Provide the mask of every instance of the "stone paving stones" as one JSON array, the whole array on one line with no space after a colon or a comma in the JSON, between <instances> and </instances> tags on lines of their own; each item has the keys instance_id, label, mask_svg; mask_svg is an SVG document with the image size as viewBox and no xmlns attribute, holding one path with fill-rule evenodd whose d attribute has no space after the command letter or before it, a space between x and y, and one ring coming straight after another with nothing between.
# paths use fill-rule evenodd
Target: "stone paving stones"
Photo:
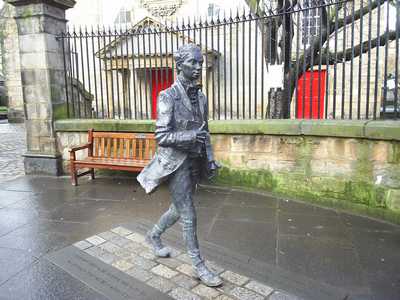
<instances>
[{"instance_id":1,"label":"stone paving stones","mask_svg":"<svg viewBox=\"0 0 400 300\"><path fill-rule=\"evenodd\" d=\"M153 278L154 275L151 273L135 266L125 272L129 275L143 282L147 281L152 278Z\"/></svg>"},{"instance_id":2,"label":"stone paving stones","mask_svg":"<svg viewBox=\"0 0 400 300\"><path fill-rule=\"evenodd\" d=\"M126 237L126 238L135 242L141 244L145 241L145 237L144 236L137 233L133 233L127 236Z\"/></svg>"},{"instance_id":3,"label":"stone paving stones","mask_svg":"<svg viewBox=\"0 0 400 300\"><path fill-rule=\"evenodd\" d=\"M149 251L149 249L148 248L143 246L142 244L138 244L139 246L135 248L132 249L132 251L138 255L140 255L142 253ZM136 242L131 242L134 243Z\"/></svg>"},{"instance_id":4,"label":"stone paving stones","mask_svg":"<svg viewBox=\"0 0 400 300\"><path fill-rule=\"evenodd\" d=\"M120 236L115 236L117 237L114 237L108 240L114 244L119 246L122 247L127 244L131 242L130 240Z\"/></svg>"},{"instance_id":5,"label":"stone paving stones","mask_svg":"<svg viewBox=\"0 0 400 300\"><path fill-rule=\"evenodd\" d=\"M234 299L229 297L225 295L220 295L213 300L234 300Z\"/></svg>"},{"instance_id":6,"label":"stone paving stones","mask_svg":"<svg viewBox=\"0 0 400 300\"><path fill-rule=\"evenodd\" d=\"M93 246L94 245L90 243L84 240L85 241L80 241L74 244L74 246L81 250L84 250Z\"/></svg>"},{"instance_id":7,"label":"stone paving stones","mask_svg":"<svg viewBox=\"0 0 400 300\"><path fill-rule=\"evenodd\" d=\"M197 281L185 275L181 274L176 276L171 279L175 284L188 290L192 289L194 287L199 284L199 281Z\"/></svg>"},{"instance_id":8,"label":"stone paving stones","mask_svg":"<svg viewBox=\"0 0 400 300\"><path fill-rule=\"evenodd\" d=\"M156 266L157 266L157 262L155 262L151 260L146 259L137 255L132 254L127 260L131 263L145 270L148 270Z\"/></svg>"},{"instance_id":9,"label":"stone paving stones","mask_svg":"<svg viewBox=\"0 0 400 300\"><path fill-rule=\"evenodd\" d=\"M177 300L194 300L201 299L224 300L272 300L296 300L288 295L275 291L270 287L240 274L225 269L211 261L206 261L207 266L223 278L224 282L222 286L215 288L207 287L199 281L192 266L190 257L176 249L172 248L172 257L162 258L155 257L145 240L145 236L121 227L117 227L111 230L101 233L74 244L79 249L97 258L136 279L164 293Z\"/></svg>"},{"instance_id":10,"label":"stone paving stones","mask_svg":"<svg viewBox=\"0 0 400 300\"><path fill-rule=\"evenodd\" d=\"M155 276L146 283L151 286L164 293L166 293L170 291L174 288L175 288L175 285L168 280L164 278L157 276Z\"/></svg>"},{"instance_id":11,"label":"stone paving stones","mask_svg":"<svg viewBox=\"0 0 400 300\"><path fill-rule=\"evenodd\" d=\"M115 233L110 231L106 231L106 232L99 233L98 236L102 237L103 239L110 240L115 237L116 237L120 236Z\"/></svg>"},{"instance_id":12,"label":"stone paving stones","mask_svg":"<svg viewBox=\"0 0 400 300\"><path fill-rule=\"evenodd\" d=\"M112 228L111 232L115 233L121 236L126 236L132 233L133 232L123 227L117 227L113 229Z\"/></svg>"},{"instance_id":13,"label":"stone paving stones","mask_svg":"<svg viewBox=\"0 0 400 300\"><path fill-rule=\"evenodd\" d=\"M183 254L182 254L176 257L178 259L188 264L191 264L192 262L190 257L185 253Z\"/></svg>"},{"instance_id":14,"label":"stone paving stones","mask_svg":"<svg viewBox=\"0 0 400 300\"><path fill-rule=\"evenodd\" d=\"M218 296L220 293L219 291L213 288L208 287L202 284L200 284L198 285L192 289L192 293L193 292L198 295L207 299L212 299Z\"/></svg>"},{"instance_id":15,"label":"stone paving stones","mask_svg":"<svg viewBox=\"0 0 400 300\"><path fill-rule=\"evenodd\" d=\"M126 259L131 257L132 255L132 251L129 250L125 248L120 248L120 249L114 252L113 254L121 258L122 258Z\"/></svg>"},{"instance_id":16,"label":"stone paving stones","mask_svg":"<svg viewBox=\"0 0 400 300\"><path fill-rule=\"evenodd\" d=\"M106 240L101 237L97 235L93 235L95 236L91 236L85 240L92 244L96 246L106 242Z\"/></svg>"},{"instance_id":17,"label":"stone paving stones","mask_svg":"<svg viewBox=\"0 0 400 300\"><path fill-rule=\"evenodd\" d=\"M112 254L97 247L92 247L85 250L84 251L92 256L97 258L108 264L112 264L117 258L116 256Z\"/></svg>"},{"instance_id":18,"label":"stone paving stones","mask_svg":"<svg viewBox=\"0 0 400 300\"><path fill-rule=\"evenodd\" d=\"M187 264L183 264L177 268L175 269L182 273L188 275L190 277L195 277L195 273L192 266Z\"/></svg>"},{"instance_id":19,"label":"stone paving stones","mask_svg":"<svg viewBox=\"0 0 400 300\"><path fill-rule=\"evenodd\" d=\"M156 258L156 257L150 249L144 248L146 250L138 252L138 255L146 259L153 260L157 259Z\"/></svg>"},{"instance_id":20,"label":"stone paving stones","mask_svg":"<svg viewBox=\"0 0 400 300\"><path fill-rule=\"evenodd\" d=\"M232 290L237 286L233 284L228 281L224 281L223 285L219 287L217 287L217 291L218 290L221 292L229 295Z\"/></svg>"},{"instance_id":21,"label":"stone paving stones","mask_svg":"<svg viewBox=\"0 0 400 300\"><path fill-rule=\"evenodd\" d=\"M174 269L182 265L183 264L182 261L172 258L156 258L156 261L162 264Z\"/></svg>"},{"instance_id":22,"label":"stone paving stones","mask_svg":"<svg viewBox=\"0 0 400 300\"><path fill-rule=\"evenodd\" d=\"M100 246L96 246L101 249L102 249L111 253L114 253L120 250L121 248L118 246L108 241L104 243L99 245Z\"/></svg>"},{"instance_id":23,"label":"stone paving stones","mask_svg":"<svg viewBox=\"0 0 400 300\"><path fill-rule=\"evenodd\" d=\"M128 242L128 243L124 245L124 249L126 249L126 250L135 252L136 251L140 251L140 248L145 249L141 244L131 241Z\"/></svg>"},{"instance_id":24,"label":"stone paving stones","mask_svg":"<svg viewBox=\"0 0 400 300\"><path fill-rule=\"evenodd\" d=\"M285 293L279 291L275 291L273 294L268 297L268 300L299 300L299 298L292 295L289 295Z\"/></svg>"},{"instance_id":25,"label":"stone paving stones","mask_svg":"<svg viewBox=\"0 0 400 300\"><path fill-rule=\"evenodd\" d=\"M263 300L264 298L264 297L256 293L245 288L240 287L236 287L231 291L231 295L235 297L240 300Z\"/></svg>"},{"instance_id":26,"label":"stone paving stones","mask_svg":"<svg viewBox=\"0 0 400 300\"><path fill-rule=\"evenodd\" d=\"M178 288L173 289L169 294L171 297L177 300L201 300L201 298L193 293L190 292L180 287L176 287Z\"/></svg>"},{"instance_id":27,"label":"stone paving stones","mask_svg":"<svg viewBox=\"0 0 400 300\"><path fill-rule=\"evenodd\" d=\"M231 271L225 271L225 272L221 274L221 277L226 280L236 285L238 285L240 286L244 284L250 279L244 276L243 276Z\"/></svg>"},{"instance_id":28,"label":"stone paving stones","mask_svg":"<svg viewBox=\"0 0 400 300\"><path fill-rule=\"evenodd\" d=\"M133 264L123 259L119 259L121 260L118 260L111 264L113 265L113 266L122 271L126 271L133 267Z\"/></svg>"},{"instance_id":29,"label":"stone paving stones","mask_svg":"<svg viewBox=\"0 0 400 300\"><path fill-rule=\"evenodd\" d=\"M218 266L215 262L211 261L206 261L207 268L208 267L209 267L211 271L212 271L217 274L220 274L225 271L222 267Z\"/></svg>"},{"instance_id":30,"label":"stone paving stones","mask_svg":"<svg viewBox=\"0 0 400 300\"><path fill-rule=\"evenodd\" d=\"M268 286L252 280L248 284L247 283L245 287L258 293L262 295L266 296L270 295L273 291L273 289L272 288Z\"/></svg>"},{"instance_id":31,"label":"stone paving stones","mask_svg":"<svg viewBox=\"0 0 400 300\"><path fill-rule=\"evenodd\" d=\"M179 274L175 271L166 266L160 264L152 269L150 270L155 274L164 277L168 279L169 279Z\"/></svg>"}]
</instances>

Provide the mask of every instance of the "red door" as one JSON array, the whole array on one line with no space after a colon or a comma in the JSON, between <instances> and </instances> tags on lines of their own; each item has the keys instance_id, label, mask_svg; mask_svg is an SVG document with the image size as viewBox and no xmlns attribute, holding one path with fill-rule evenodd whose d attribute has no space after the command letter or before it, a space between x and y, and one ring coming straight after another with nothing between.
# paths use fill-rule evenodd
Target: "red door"
<instances>
[{"instance_id":1,"label":"red door","mask_svg":"<svg viewBox=\"0 0 400 300\"><path fill-rule=\"evenodd\" d=\"M169 69L157 70L151 70L152 74L152 112L151 116L153 120L157 118L157 99L159 92L171 86L173 82L173 76L172 69L168 68Z\"/></svg>"},{"instance_id":2,"label":"red door","mask_svg":"<svg viewBox=\"0 0 400 300\"><path fill-rule=\"evenodd\" d=\"M324 107L326 70L321 70L320 73L317 71L308 71L302 75L298 81L297 98L297 107L296 118L314 119L323 118L324 114ZM320 99L318 99L318 95L320 95ZM318 87L320 87L319 92L318 91ZM310 87L312 92L310 94ZM304 108L304 114L302 113ZM309 108L312 107L312 110Z\"/></svg>"}]
</instances>

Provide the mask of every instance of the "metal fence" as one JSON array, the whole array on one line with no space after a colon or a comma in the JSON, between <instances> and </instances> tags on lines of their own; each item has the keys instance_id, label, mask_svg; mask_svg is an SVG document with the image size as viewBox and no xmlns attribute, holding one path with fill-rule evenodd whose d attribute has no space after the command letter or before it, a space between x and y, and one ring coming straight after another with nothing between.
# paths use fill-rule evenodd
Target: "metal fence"
<instances>
[{"instance_id":1,"label":"metal fence","mask_svg":"<svg viewBox=\"0 0 400 300\"><path fill-rule=\"evenodd\" d=\"M174 51L183 43L194 43L200 46L204 55L203 73L201 79L203 90L209 100L209 117L216 120L233 119L295 118L316 119L394 119L400 117L399 86L399 1L347 1L330 3L322 0L305 0L301 1L283 1L280 6L264 8L250 13L236 11L227 15L213 18L177 21L173 24L163 23L149 17L142 20L130 28L75 28L59 35L63 45L67 105L69 118L146 119L156 119L157 97L158 93L172 84L176 75L176 68L173 58Z\"/></svg>"}]
</instances>

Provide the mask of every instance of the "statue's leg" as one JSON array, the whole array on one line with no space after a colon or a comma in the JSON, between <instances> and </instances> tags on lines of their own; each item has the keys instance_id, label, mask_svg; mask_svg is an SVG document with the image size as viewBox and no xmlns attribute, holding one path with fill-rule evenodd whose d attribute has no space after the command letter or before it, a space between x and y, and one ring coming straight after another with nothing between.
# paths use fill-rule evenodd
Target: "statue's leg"
<instances>
[{"instance_id":1,"label":"statue's leg","mask_svg":"<svg viewBox=\"0 0 400 300\"><path fill-rule=\"evenodd\" d=\"M173 203L180 215L180 221L182 228L183 236L187 249L188 254L192 261L194 267L203 283L209 286L217 286L222 283L221 279L210 271L208 269L205 265L204 261L201 256L199 246L197 235L197 217L193 201L193 185L197 181L192 178L192 161L188 158L179 169L174 174L170 179L169 187Z\"/></svg>"},{"instance_id":2,"label":"statue's leg","mask_svg":"<svg viewBox=\"0 0 400 300\"><path fill-rule=\"evenodd\" d=\"M161 234L165 232L169 228L175 224L179 219L179 214L174 204L172 203L167 211L161 216L159 220L147 234L147 240L153 247L154 252L156 256L162 257L166 257L170 255L170 249L164 246L161 240Z\"/></svg>"},{"instance_id":3,"label":"statue's leg","mask_svg":"<svg viewBox=\"0 0 400 300\"><path fill-rule=\"evenodd\" d=\"M169 208L160 218L158 222L155 226L156 228L157 226L157 234L161 235L165 231L172 226L179 220L180 216L176 208L174 203L171 203L170 207Z\"/></svg>"}]
</instances>

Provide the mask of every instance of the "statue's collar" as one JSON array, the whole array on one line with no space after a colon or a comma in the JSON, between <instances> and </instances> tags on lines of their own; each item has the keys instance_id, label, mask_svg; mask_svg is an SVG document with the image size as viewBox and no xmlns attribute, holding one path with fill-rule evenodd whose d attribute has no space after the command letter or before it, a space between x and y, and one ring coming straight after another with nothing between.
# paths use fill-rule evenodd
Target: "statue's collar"
<instances>
[{"instance_id":1,"label":"statue's collar","mask_svg":"<svg viewBox=\"0 0 400 300\"><path fill-rule=\"evenodd\" d=\"M190 88L195 88L199 89L202 87L196 83L198 82L192 81L191 81L187 79L183 76L178 74L177 79L187 93Z\"/></svg>"}]
</instances>

